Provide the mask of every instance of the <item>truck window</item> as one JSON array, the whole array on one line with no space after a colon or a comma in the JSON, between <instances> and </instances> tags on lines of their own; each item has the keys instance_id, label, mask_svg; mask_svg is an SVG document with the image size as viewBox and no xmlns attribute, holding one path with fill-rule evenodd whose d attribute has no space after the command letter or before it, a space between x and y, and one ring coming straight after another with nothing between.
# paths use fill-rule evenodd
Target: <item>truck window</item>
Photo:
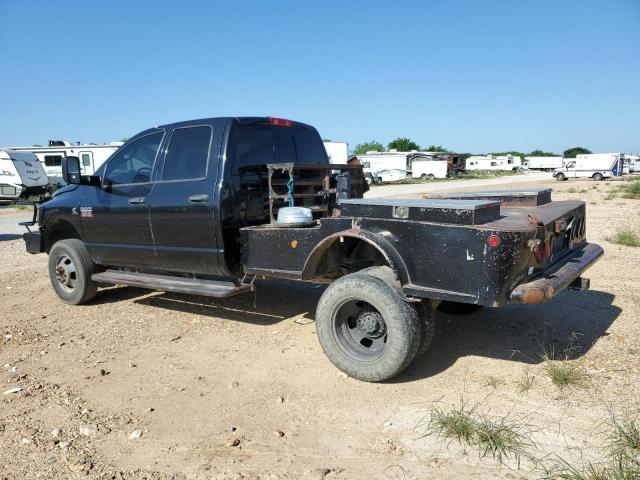
<instances>
[{"instance_id":1,"label":"truck window","mask_svg":"<svg viewBox=\"0 0 640 480\"><path fill-rule=\"evenodd\" d=\"M163 132L157 132L142 137L123 147L112 156L105 169L104 184L121 184L144 183L149 182L153 165L161 142L163 137Z\"/></svg>"},{"instance_id":2,"label":"truck window","mask_svg":"<svg viewBox=\"0 0 640 480\"><path fill-rule=\"evenodd\" d=\"M206 177L209 151L212 135L212 128L209 126L195 126L189 127L177 128L173 131L164 163L162 178L163 181L196 179Z\"/></svg>"},{"instance_id":3,"label":"truck window","mask_svg":"<svg viewBox=\"0 0 640 480\"><path fill-rule=\"evenodd\" d=\"M91 164L91 154L89 153L82 153L81 156L82 165L85 166L90 166Z\"/></svg>"},{"instance_id":4,"label":"truck window","mask_svg":"<svg viewBox=\"0 0 640 480\"><path fill-rule=\"evenodd\" d=\"M264 165L270 163L328 163L324 147L318 134L313 130L301 126L293 127L274 126L264 123L253 123L245 125L236 126L230 140L230 144L232 149L231 154L235 159L236 168L247 166Z\"/></svg>"},{"instance_id":5,"label":"truck window","mask_svg":"<svg viewBox=\"0 0 640 480\"><path fill-rule=\"evenodd\" d=\"M61 166L62 155L45 155L44 159L45 161L45 166L50 167L56 167Z\"/></svg>"}]
</instances>

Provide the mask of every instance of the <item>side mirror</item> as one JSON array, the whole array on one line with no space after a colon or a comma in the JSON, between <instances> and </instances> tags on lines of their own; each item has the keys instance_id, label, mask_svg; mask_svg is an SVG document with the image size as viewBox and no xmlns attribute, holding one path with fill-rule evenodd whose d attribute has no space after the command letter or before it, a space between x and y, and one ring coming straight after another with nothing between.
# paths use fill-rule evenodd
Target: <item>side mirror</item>
<instances>
[{"instance_id":1,"label":"side mirror","mask_svg":"<svg viewBox=\"0 0 640 480\"><path fill-rule=\"evenodd\" d=\"M101 186L100 176L89 176L81 175L80 161L78 157L72 156L67 156L62 159L62 175L63 179L66 184L78 184L92 186Z\"/></svg>"},{"instance_id":2,"label":"side mirror","mask_svg":"<svg viewBox=\"0 0 640 480\"><path fill-rule=\"evenodd\" d=\"M80 161L78 157L72 156L67 156L62 159L62 176L65 183L70 184L80 184L81 180L81 176Z\"/></svg>"}]
</instances>

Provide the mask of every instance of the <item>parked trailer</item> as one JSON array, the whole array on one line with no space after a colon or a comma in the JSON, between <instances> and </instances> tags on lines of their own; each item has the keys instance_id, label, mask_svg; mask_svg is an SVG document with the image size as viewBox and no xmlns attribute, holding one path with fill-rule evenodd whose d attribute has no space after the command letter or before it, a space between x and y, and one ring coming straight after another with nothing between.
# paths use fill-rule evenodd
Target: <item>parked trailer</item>
<instances>
[{"instance_id":1,"label":"parked trailer","mask_svg":"<svg viewBox=\"0 0 640 480\"><path fill-rule=\"evenodd\" d=\"M592 178L597 181L603 180L609 178L622 175L623 171L623 162L620 153L600 153L598 154L581 154L576 156L575 160L567 159L565 166L555 169L553 175L559 182L573 178Z\"/></svg>"},{"instance_id":2,"label":"parked trailer","mask_svg":"<svg viewBox=\"0 0 640 480\"><path fill-rule=\"evenodd\" d=\"M386 170L391 171L404 171L404 176L403 178L407 176L408 162L409 164L408 155L418 152L399 152L395 151L383 152L370 151L365 154L357 156L362 165L365 176L368 183L379 183L384 180L379 173Z\"/></svg>"},{"instance_id":3,"label":"parked trailer","mask_svg":"<svg viewBox=\"0 0 640 480\"><path fill-rule=\"evenodd\" d=\"M547 156L543 157L537 156L526 156L525 159L525 167L531 170L553 171L557 168L561 168L564 164L564 158L561 156Z\"/></svg>"},{"instance_id":4,"label":"parked trailer","mask_svg":"<svg viewBox=\"0 0 640 480\"><path fill-rule=\"evenodd\" d=\"M431 180L437 178L446 178L448 170L448 160L430 159L417 159L412 162L412 167L411 174L412 178L419 178L423 180Z\"/></svg>"},{"instance_id":5,"label":"parked trailer","mask_svg":"<svg viewBox=\"0 0 640 480\"><path fill-rule=\"evenodd\" d=\"M466 159L466 163L465 170L470 171L486 170L493 171L518 171L522 169L522 159L518 156L509 155L503 156L486 155L484 156L471 156Z\"/></svg>"},{"instance_id":6,"label":"parked trailer","mask_svg":"<svg viewBox=\"0 0 640 480\"><path fill-rule=\"evenodd\" d=\"M631 173L640 172L640 158L639 156L631 155L626 155L626 156L629 160L629 172Z\"/></svg>"},{"instance_id":7,"label":"parked trailer","mask_svg":"<svg viewBox=\"0 0 640 480\"><path fill-rule=\"evenodd\" d=\"M348 142L343 142L323 141L324 146L328 156L330 163L335 164L346 164L349 158L348 151Z\"/></svg>"},{"instance_id":8,"label":"parked trailer","mask_svg":"<svg viewBox=\"0 0 640 480\"><path fill-rule=\"evenodd\" d=\"M82 175L93 175L96 171L124 142L112 142L108 145L82 144L73 145L65 141L50 140L48 147L33 146L27 147L9 147L13 150L18 151L26 151L34 153L41 162L48 177L49 184L55 188L57 188L65 185L62 176L61 162L63 157L68 156L76 156L80 158L82 171Z\"/></svg>"},{"instance_id":9,"label":"parked trailer","mask_svg":"<svg viewBox=\"0 0 640 480\"><path fill-rule=\"evenodd\" d=\"M8 149L0 149L0 200L13 200L33 194L43 194L48 182L47 176L41 164L36 156L29 152L20 152Z\"/></svg>"}]
</instances>

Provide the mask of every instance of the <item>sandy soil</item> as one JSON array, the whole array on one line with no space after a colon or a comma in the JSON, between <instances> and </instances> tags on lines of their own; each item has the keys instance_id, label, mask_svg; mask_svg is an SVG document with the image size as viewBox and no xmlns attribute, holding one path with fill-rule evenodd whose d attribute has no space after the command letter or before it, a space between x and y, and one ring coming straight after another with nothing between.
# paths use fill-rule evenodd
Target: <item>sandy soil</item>
<instances>
[{"instance_id":1,"label":"sandy soil","mask_svg":"<svg viewBox=\"0 0 640 480\"><path fill-rule=\"evenodd\" d=\"M417 426L430 405L451 406L463 401L490 416L512 415L531 425L539 456L552 453L598 455L603 441L603 425L610 413L636 407L640 391L640 249L611 244L605 239L623 225L640 232L640 200L605 199L614 182L546 182L534 185L554 187L554 199L580 199L588 201L588 238L606 248L605 258L590 270L591 291L563 293L548 305L485 309L467 318L440 314L437 334L429 352L392 383L368 384L343 376L328 362L317 341L313 322L315 305L323 289L291 282L260 282L256 294L223 301L127 288L105 289L91 305L68 307L56 299L46 274L46 255L26 255L21 240L0 241L0 383L0 478L224 479L228 478L275 479L312 478L340 479L497 478L540 478L531 462L500 464L491 457L480 458L477 452L433 437L423 437ZM591 375L589 388L560 391L543 373L540 355L544 348L562 350L573 335L582 348L579 360ZM523 394L516 384L526 368L536 377L532 388ZM25 215L5 210L0 215Z\"/></svg>"}]
</instances>

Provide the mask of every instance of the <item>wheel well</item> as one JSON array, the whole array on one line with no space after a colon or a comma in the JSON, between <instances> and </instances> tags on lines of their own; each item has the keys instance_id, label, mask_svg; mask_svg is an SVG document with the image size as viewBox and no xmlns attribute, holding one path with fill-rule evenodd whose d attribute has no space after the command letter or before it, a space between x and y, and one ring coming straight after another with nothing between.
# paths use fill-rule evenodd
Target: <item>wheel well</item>
<instances>
[{"instance_id":1,"label":"wheel well","mask_svg":"<svg viewBox=\"0 0 640 480\"><path fill-rule=\"evenodd\" d=\"M399 286L408 281L406 267L399 255L389 242L378 235L358 229L353 229L332 234L315 247L307 259L302 274L303 280L323 281L328 282L345 275L375 266L389 266Z\"/></svg>"},{"instance_id":2,"label":"wheel well","mask_svg":"<svg viewBox=\"0 0 640 480\"><path fill-rule=\"evenodd\" d=\"M80 239L80 236L76 229L69 223L65 221L58 221L46 227L44 238L46 252L48 253L53 245L60 240L72 238Z\"/></svg>"}]
</instances>

